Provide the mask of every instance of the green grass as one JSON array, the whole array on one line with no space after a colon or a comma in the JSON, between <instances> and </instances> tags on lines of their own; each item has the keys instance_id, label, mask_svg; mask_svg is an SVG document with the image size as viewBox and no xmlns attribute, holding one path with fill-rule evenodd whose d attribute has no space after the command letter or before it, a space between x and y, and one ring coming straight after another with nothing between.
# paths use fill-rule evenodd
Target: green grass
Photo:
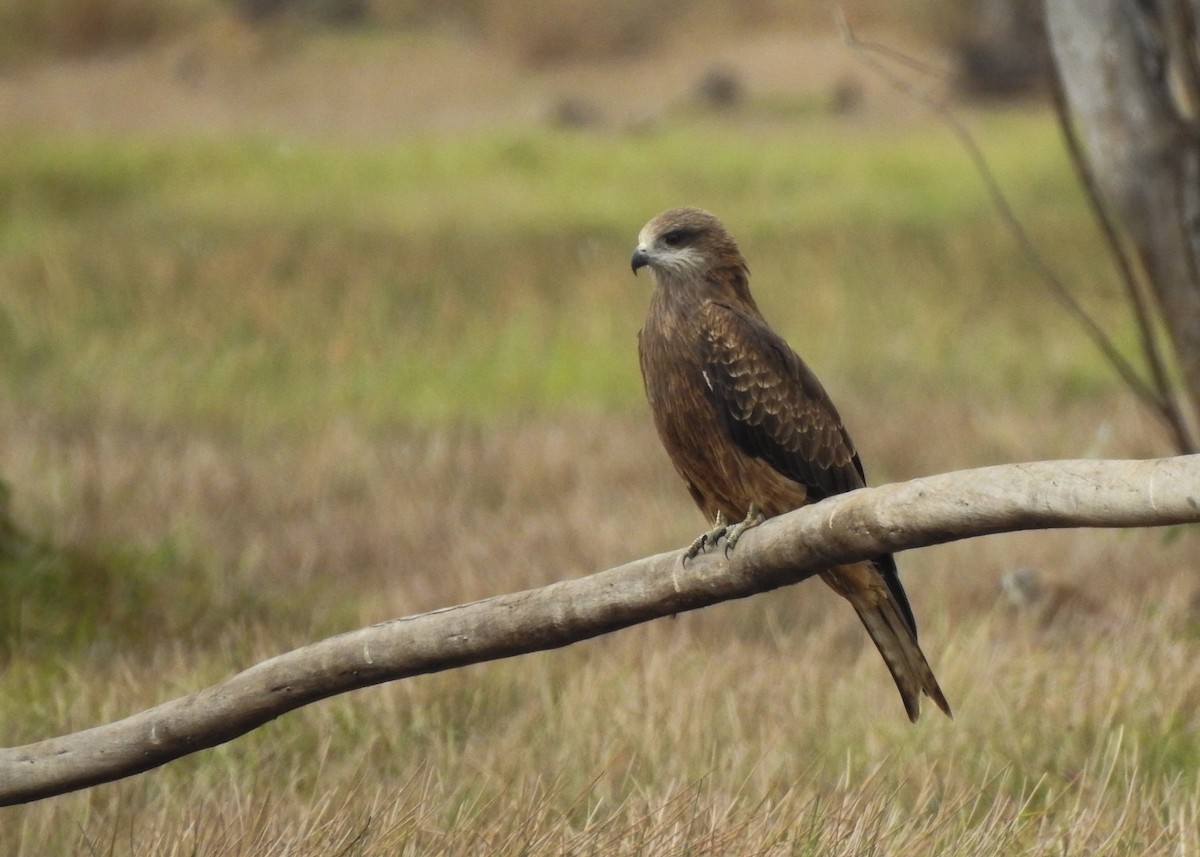
<instances>
[{"instance_id":1,"label":"green grass","mask_svg":"<svg viewBox=\"0 0 1200 857\"><path fill-rule=\"evenodd\" d=\"M1053 304L991 209L980 181L948 133L936 127L886 135L828 125L762 132L758 138L692 123L635 139L509 132L348 149L250 140L171 143L10 137L0 175L0 248L2 394L20 400L54 398L61 409L273 431L354 411L382 424L594 407L628 407L640 399L632 346L650 283L630 278L626 260L638 227L659 209L688 201L717 210L741 240L768 316L820 367L868 384L884 354L891 371L937 386L964 386L1010 396L1038 386L1083 392L1107 389L1110 375ZM1024 218L1106 321L1121 329L1119 309L1096 283L1105 281L1087 220L1045 116L1016 113L988 123L984 143L1000 153L996 167ZM1039 365L1022 359L1030 349L1043 353Z\"/></svg>"}]
</instances>

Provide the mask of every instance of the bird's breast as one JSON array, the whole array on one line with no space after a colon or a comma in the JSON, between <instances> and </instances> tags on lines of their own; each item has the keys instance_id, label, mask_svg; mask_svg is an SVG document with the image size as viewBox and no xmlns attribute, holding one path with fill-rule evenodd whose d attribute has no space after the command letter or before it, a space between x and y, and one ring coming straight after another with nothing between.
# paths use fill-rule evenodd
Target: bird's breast
<instances>
[{"instance_id":1,"label":"bird's breast","mask_svg":"<svg viewBox=\"0 0 1200 857\"><path fill-rule=\"evenodd\" d=\"M719 510L729 521L745 519L751 503L770 516L804 503L804 488L780 475L763 461L748 455L736 445L707 378L698 343L703 341L701 330L683 333L678 325L666 330L648 323L639 336L640 360L646 393L658 434L676 470L686 482L696 502L710 521Z\"/></svg>"}]
</instances>

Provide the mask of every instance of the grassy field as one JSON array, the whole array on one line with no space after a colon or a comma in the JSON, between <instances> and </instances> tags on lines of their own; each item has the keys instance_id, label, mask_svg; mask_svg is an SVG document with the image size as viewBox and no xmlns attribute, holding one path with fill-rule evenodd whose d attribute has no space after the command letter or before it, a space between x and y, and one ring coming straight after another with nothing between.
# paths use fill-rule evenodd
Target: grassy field
<instances>
[{"instance_id":1,"label":"grassy field","mask_svg":"<svg viewBox=\"0 0 1200 857\"><path fill-rule=\"evenodd\" d=\"M350 151L268 141L198 141L158 146L131 140L8 140L10 156L0 168L0 197L8 200L0 272L9 283L3 306L7 397L45 399L46 390L60 390L59 406L244 428L248 420L273 433L348 412L383 423L589 406L627 408L641 397L630 347L649 286L628 277L627 255L638 226L658 210L686 200L718 209L745 245L769 317L802 344L811 363L856 382L892 386L897 376L933 387L968 386L982 395L1101 392L1109 376L1055 308L995 216L981 185L945 131L896 134L814 123L757 130L750 146L745 131L688 123L639 139L515 132ZM1120 310L1046 119L1014 114L1000 124L997 164L1032 229L1106 321ZM1019 142L1028 146L1020 156L1005 154ZM1036 344L1039 360L1021 359Z\"/></svg>"},{"instance_id":2,"label":"grassy field","mask_svg":"<svg viewBox=\"0 0 1200 857\"><path fill-rule=\"evenodd\" d=\"M687 201L718 211L742 242L764 310L828 383L877 482L1004 460L1164 454L1167 442L1056 307L994 214L978 179L948 133L930 124L890 128L823 116L770 114L732 123L686 116L639 136L508 130L358 147L266 139L121 139L4 132L0 186L0 464L25 541L0 560L0 743L17 745L129 714L311 639L387 618L585 573L686 543L702 524L659 450L642 402L633 344L651 284L628 273L636 230L657 210ZM240 740L121 783L0 812L0 851L13 855L652 854L656 855L1191 854L1200 852L1194 538L1190 534L1070 532L997 537L902 556L927 651L957 714L909 725L885 671L848 608L816 584L649 625L568 649L363 691L294 713ZM1009 109L971 119L1027 226L1121 343L1132 338L1047 116ZM1023 610L1004 600L999 580L1019 568L1036 568L1046 591Z\"/></svg>"}]
</instances>

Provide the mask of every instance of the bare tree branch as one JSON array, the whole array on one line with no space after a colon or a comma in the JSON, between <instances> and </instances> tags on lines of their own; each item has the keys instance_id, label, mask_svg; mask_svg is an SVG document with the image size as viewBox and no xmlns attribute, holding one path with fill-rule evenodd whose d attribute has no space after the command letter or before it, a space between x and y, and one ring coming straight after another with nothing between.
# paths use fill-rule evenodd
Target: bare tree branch
<instances>
[{"instance_id":1,"label":"bare tree branch","mask_svg":"<svg viewBox=\"0 0 1200 857\"><path fill-rule=\"evenodd\" d=\"M1136 263L1123 240L1099 190L1096 179L1075 130L1058 68L1052 59L1047 63L1051 94L1057 120L1066 145L1069 157L1118 272L1139 332L1139 339L1157 397L1144 402L1157 414L1173 437L1177 451L1184 454L1197 451L1195 442L1190 435L1184 407L1170 378L1166 360L1154 321L1154 303L1143 280L1138 276Z\"/></svg>"},{"instance_id":2,"label":"bare tree branch","mask_svg":"<svg viewBox=\"0 0 1200 857\"><path fill-rule=\"evenodd\" d=\"M860 40L847 20L840 5L837 10L837 19L843 40L850 49L854 50L862 61L897 91L926 106L940 118L956 136L982 180L994 207L1030 262L1048 284L1052 295L1069 314L1077 320L1084 332L1134 395L1155 413L1168 421L1168 406L1151 386L1146 383L1109 336L1076 298L1067 284L1041 252L1010 205L983 151L970 131L946 104L894 73L874 55L879 54L927 75L937 74L931 67L887 46Z\"/></svg>"},{"instance_id":3,"label":"bare tree branch","mask_svg":"<svg viewBox=\"0 0 1200 857\"><path fill-rule=\"evenodd\" d=\"M21 747L0 749L0 806L22 803L130 776L199 750L227 742L290 711L325 698L374 684L567 645L646 621L791 585L829 566L890 552L999 532L1064 527L1131 527L1200 522L1200 455L1145 461L1064 461L1006 465L951 473L844 494L771 520L746 535L729 559L717 551L681 565L681 551L646 558L585 577L392 621L343 634L264 661L220 683L113 723Z\"/></svg>"},{"instance_id":4,"label":"bare tree branch","mask_svg":"<svg viewBox=\"0 0 1200 857\"><path fill-rule=\"evenodd\" d=\"M1179 94L1178 111L1182 117L1188 117L1194 124L1200 113L1200 23L1197 19L1200 14L1200 3L1195 0L1167 0L1163 13L1169 54L1172 58Z\"/></svg>"}]
</instances>

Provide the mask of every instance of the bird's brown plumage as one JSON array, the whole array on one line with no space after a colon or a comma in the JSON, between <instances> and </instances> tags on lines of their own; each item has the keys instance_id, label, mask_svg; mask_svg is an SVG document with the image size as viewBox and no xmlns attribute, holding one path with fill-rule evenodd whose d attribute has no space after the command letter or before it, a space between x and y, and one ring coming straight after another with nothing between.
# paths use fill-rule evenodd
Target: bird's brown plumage
<instances>
[{"instance_id":1,"label":"bird's brown plumage","mask_svg":"<svg viewBox=\"0 0 1200 857\"><path fill-rule=\"evenodd\" d=\"M698 506L710 520L742 521L755 509L769 517L866 484L860 459L835 407L818 380L788 344L767 325L750 294L748 268L730 234L714 216L697 208L677 208L659 214L643 228L632 261L633 270L650 266L656 281L644 327L639 335L639 356L646 392L660 438ZM917 642L915 622L890 554L869 561L823 571L824 581L851 602L880 651L898 687L910 719L917 719L922 692L949 715L950 709Z\"/></svg>"}]
</instances>

